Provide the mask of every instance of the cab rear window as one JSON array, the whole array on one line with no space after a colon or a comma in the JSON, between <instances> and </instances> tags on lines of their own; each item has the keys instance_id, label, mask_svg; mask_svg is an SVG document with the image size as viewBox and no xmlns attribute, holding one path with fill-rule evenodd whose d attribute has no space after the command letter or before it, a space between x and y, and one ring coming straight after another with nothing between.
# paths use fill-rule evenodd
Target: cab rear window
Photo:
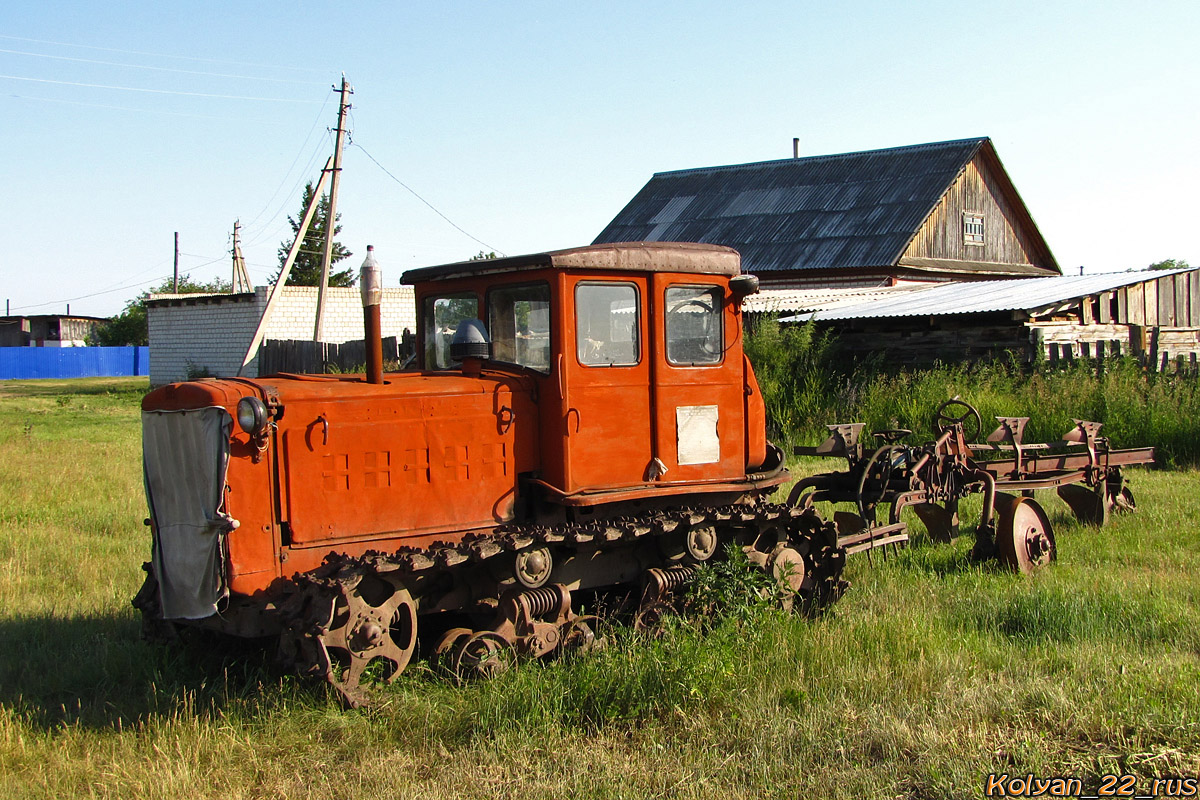
<instances>
[{"instance_id":1,"label":"cab rear window","mask_svg":"<svg viewBox=\"0 0 1200 800\"><path fill-rule=\"evenodd\" d=\"M723 327L722 306L723 292L719 286L672 286L667 288L665 296L666 310L665 332L667 359L670 364L689 366L716 364L721 362L723 357Z\"/></svg>"}]
</instances>

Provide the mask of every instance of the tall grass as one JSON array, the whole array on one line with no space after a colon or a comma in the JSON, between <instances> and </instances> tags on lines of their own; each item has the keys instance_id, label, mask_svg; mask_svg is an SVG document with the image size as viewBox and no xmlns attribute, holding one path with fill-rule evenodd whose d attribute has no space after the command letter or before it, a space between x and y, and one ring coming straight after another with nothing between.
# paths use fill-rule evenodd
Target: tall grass
<instances>
[{"instance_id":1,"label":"tall grass","mask_svg":"<svg viewBox=\"0 0 1200 800\"><path fill-rule=\"evenodd\" d=\"M1023 364L1013 357L980 364L939 365L924 370L891 369L878 358L852 359L838 347L836 339L810 323L799 326L784 326L767 316L746 332L746 347L766 401L773 435L788 444L816 444L825 437L827 424L863 421L869 430L905 427L924 437L933 437L932 414L939 404L956 395L975 406L983 419L983 436L992 431L995 416L1029 416L1026 441L1054 441L1073 428L1075 418L1104 423L1103 433L1118 447L1154 446L1159 464L1167 466L1200 466L1200 380L1196 376L1152 373L1131 357L1078 362L1062 367Z\"/></svg>"},{"instance_id":2,"label":"tall grass","mask_svg":"<svg viewBox=\"0 0 1200 800\"><path fill-rule=\"evenodd\" d=\"M687 798L828 797L979 797L989 771L1081 776L1092 789L1102 773L1129 772L1145 787L1154 776L1200 773L1200 504L1196 504L1197 472L1137 473L1139 510L1098 531L1076 524L1053 496L1047 506L1058 534L1059 563L1030 580L969 561L967 536L946 547L914 546L885 562L851 558L846 574L853 587L829 612L812 622L750 601L737 606L737 592L717 586L717 605L734 598L732 613L701 625L681 619L654 641L618 629L600 654L519 664L494 681L456 687L415 662L393 685L376 687L372 707L347 712L323 684L282 674L272 666L270 648L215 646L206 640L167 649L139 641L137 614L130 606L149 547L141 485L137 402L143 383L0 385L0 798L422 798L683 797Z\"/></svg>"}]
</instances>

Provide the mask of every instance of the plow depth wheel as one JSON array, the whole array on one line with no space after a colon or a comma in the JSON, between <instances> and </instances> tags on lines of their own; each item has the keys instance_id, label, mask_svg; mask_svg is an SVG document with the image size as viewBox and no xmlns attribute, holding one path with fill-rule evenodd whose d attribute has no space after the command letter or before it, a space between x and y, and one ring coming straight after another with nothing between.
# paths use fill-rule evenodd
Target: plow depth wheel
<instances>
[{"instance_id":1,"label":"plow depth wheel","mask_svg":"<svg viewBox=\"0 0 1200 800\"><path fill-rule=\"evenodd\" d=\"M1053 532L1049 520L1040 505L1030 498L1015 497L1009 502L998 504L1000 512L996 536L997 553L1001 563L1017 572L1030 573L1056 559L1056 549Z\"/></svg>"}]
</instances>

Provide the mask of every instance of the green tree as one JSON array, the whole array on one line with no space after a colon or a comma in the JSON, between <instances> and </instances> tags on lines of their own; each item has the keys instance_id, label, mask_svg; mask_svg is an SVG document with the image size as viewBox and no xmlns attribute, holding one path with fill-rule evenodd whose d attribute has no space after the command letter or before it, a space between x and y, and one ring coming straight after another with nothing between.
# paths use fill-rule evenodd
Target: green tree
<instances>
[{"instance_id":1,"label":"green tree","mask_svg":"<svg viewBox=\"0 0 1200 800\"><path fill-rule=\"evenodd\" d=\"M167 279L161 284L140 294L128 302L122 312L111 318L86 339L89 346L145 346L149 344L146 302L151 294L170 293L175 292L173 279ZM230 291L231 285L229 281L218 279L204 283L192 281L188 275L180 276L178 293L222 293Z\"/></svg>"},{"instance_id":2,"label":"green tree","mask_svg":"<svg viewBox=\"0 0 1200 800\"><path fill-rule=\"evenodd\" d=\"M1187 261L1182 259L1168 259L1150 264L1146 269L1155 270L1186 269L1190 267Z\"/></svg>"},{"instance_id":3,"label":"green tree","mask_svg":"<svg viewBox=\"0 0 1200 800\"><path fill-rule=\"evenodd\" d=\"M321 280L324 243L329 216L329 195L322 195L287 280L286 286L318 286ZM306 185L302 198L299 218L289 216L288 220L292 230L292 237L281 243L278 253L279 269L271 280L273 284L277 282L294 240L299 233L301 221L314 193L314 187L311 181ZM331 250L331 269L328 285L334 287L353 287L357 278L352 269L334 272L332 265L352 255L351 251L335 240ZM341 231L340 217L338 213L335 221L334 234L335 238Z\"/></svg>"}]
</instances>

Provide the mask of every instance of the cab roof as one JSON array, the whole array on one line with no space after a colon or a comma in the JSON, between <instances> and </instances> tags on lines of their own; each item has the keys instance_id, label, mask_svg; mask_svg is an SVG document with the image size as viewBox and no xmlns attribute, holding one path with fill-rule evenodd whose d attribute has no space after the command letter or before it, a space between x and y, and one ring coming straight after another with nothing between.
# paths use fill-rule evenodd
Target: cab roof
<instances>
[{"instance_id":1,"label":"cab roof","mask_svg":"<svg viewBox=\"0 0 1200 800\"><path fill-rule=\"evenodd\" d=\"M630 242L594 245L548 252L484 260L467 261L408 270L401 277L401 283L410 285L415 283L494 274L544 269L578 269L600 271L681 272L735 276L740 274L740 256L736 250L725 246L691 243Z\"/></svg>"}]
</instances>

